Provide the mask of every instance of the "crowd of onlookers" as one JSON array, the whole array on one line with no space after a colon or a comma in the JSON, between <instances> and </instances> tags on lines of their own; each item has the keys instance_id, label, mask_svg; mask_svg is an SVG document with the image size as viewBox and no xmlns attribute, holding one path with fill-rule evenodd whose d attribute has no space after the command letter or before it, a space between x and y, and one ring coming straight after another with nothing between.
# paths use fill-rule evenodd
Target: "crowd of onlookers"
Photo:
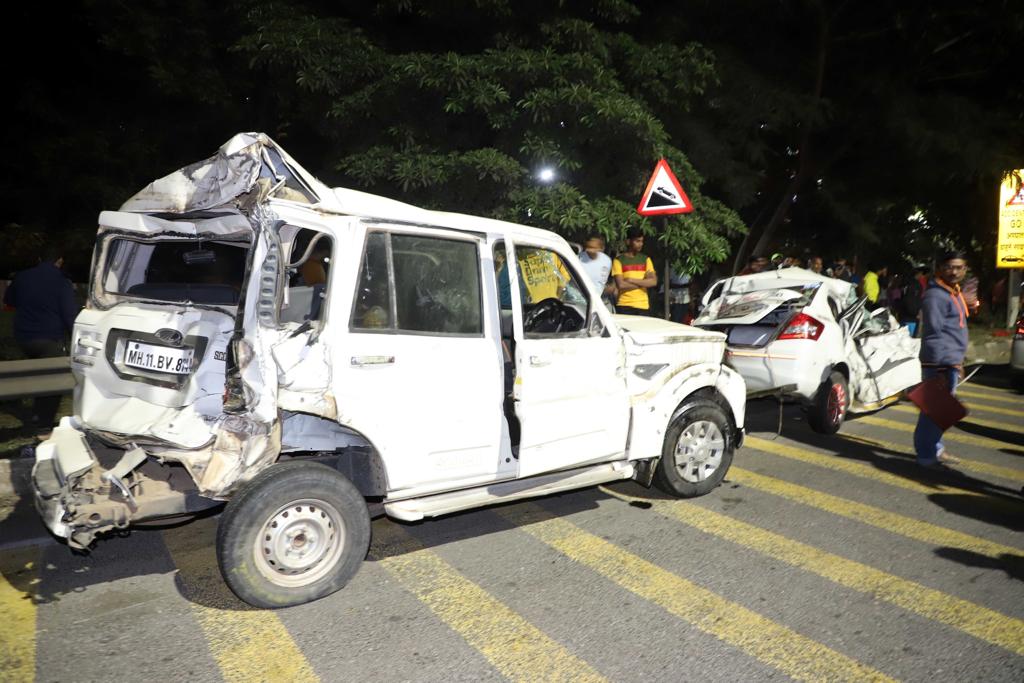
<instances>
[{"instance_id":1,"label":"crowd of onlookers","mask_svg":"<svg viewBox=\"0 0 1024 683\"><path fill-rule=\"evenodd\" d=\"M613 259L605 253L605 240L596 234L587 239L580 254L584 267L604 295L605 300L621 313L648 314L663 307L661 302L667 299L670 320L689 323L698 312L701 292L712 283L707 277L678 274L670 271L665 275L656 273L652 261L643 252L643 233L634 229L627 237L624 250ZM848 282L855 286L858 295L866 297L869 308L888 307L896 319L915 333L920 315L921 302L933 274L930 267L925 265L895 267L880 261L869 261L860 269L843 257L837 257L828 262L820 254L803 257L775 253L770 257L751 255L737 275L744 275L791 267L803 268L812 272ZM977 276L969 272L960 285L968 309L973 316L981 306ZM1001 299L998 281L990 297L992 310L1005 306L1005 290Z\"/></svg>"},{"instance_id":2,"label":"crowd of onlookers","mask_svg":"<svg viewBox=\"0 0 1024 683\"><path fill-rule=\"evenodd\" d=\"M932 275L931 268L923 264L912 267L892 268L882 261L868 261L861 275L844 257L835 258L827 268L822 256L814 255L804 260L798 257L776 253L770 258L755 255L750 257L745 268L737 274L744 275L778 268L801 267L820 274L849 282L855 286L858 294L865 297L870 308L888 307L894 316L914 333L921 309L921 301ZM981 306L977 276L968 272L961 285L961 291L967 306L973 315Z\"/></svg>"}]
</instances>

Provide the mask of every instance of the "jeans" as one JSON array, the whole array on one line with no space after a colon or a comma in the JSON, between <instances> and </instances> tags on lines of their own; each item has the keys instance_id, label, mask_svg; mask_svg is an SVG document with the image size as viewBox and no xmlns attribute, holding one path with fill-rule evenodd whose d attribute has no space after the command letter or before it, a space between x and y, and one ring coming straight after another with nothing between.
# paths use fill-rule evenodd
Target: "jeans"
<instances>
[{"instance_id":1,"label":"jeans","mask_svg":"<svg viewBox=\"0 0 1024 683\"><path fill-rule=\"evenodd\" d=\"M935 423L922 412L919 416L914 433L914 445L918 464L929 465L936 463L939 454L943 452L942 431ZM954 395L959 377L959 369L952 368L922 367L923 381L939 375L944 375L951 393Z\"/></svg>"}]
</instances>

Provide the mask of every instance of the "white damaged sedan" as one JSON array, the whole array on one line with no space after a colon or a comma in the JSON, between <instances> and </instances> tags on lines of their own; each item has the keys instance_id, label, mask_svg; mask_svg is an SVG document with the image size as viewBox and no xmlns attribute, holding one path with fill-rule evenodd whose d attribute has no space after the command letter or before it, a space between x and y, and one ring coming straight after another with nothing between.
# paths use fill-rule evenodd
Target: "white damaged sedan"
<instances>
[{"instance_id":1,"label":"white damaged sedan","mask_svg":"<svg viewBox=\"0 0 1024 683\"><path fill-rule=\"evenodd\" d=\"M749 396L777 393L795 396L804 402L812 428L821 433L836 433L848 412L870 412L897 400L902 391L920 381L919 342L883 308L867 312L864 297L858 298L853 284L798 268L785 269L728 278L716 282L703 297L704 308L693 325L727 334L727 363L745 378Z\"/></svg>"}]
</instances>

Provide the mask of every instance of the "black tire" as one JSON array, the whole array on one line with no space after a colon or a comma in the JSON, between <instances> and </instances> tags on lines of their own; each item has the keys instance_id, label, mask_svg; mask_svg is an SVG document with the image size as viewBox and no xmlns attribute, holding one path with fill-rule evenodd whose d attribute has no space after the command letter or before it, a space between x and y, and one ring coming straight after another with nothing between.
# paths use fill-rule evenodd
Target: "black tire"
<instances>
[{"instance_id":1,"label":"black tire","mask_svg":"<svg viewBox=\"0 0 1024 683\"><path fill-rule=\"evenodd\" d=\"M370 539L370 521L365 501L353 484L338 471L323 464L305 461L289 461L271 466L242 487L229 502L219 522L216 547L219 568L227 585L244 602L259 608L277 608L310 602L338 591L354 576L366 556Z\"/></svg>"},{"instance_id":2,"label":"black tire","mask_svg":"<svg viewBox=\"0 0 1024 683\"><path fill-rule=\"evenodd\" d=\"M828 435L836 433L844 421L849 405L849 392L847 382L843 374L837 371L832 371L828 378L819 388L808 410L808 423L815 432Z\"/></svg>"},{"instance_id":3,"label":"black tire","mask_svg":"<svg viewBox=\"0 0 1024 683\"><path fill-rule=\"evenodd\" d=\"M660 489L672 495L685 498L695 497L707 494L722 482L733 460L734 436L730 421L724 409L712 400L699 399L687 403L673 416L666 433L662 454L655 473L655 483ZM687 431L697 441L688 445L684 436Z\"/></svg>"}]
</instances>

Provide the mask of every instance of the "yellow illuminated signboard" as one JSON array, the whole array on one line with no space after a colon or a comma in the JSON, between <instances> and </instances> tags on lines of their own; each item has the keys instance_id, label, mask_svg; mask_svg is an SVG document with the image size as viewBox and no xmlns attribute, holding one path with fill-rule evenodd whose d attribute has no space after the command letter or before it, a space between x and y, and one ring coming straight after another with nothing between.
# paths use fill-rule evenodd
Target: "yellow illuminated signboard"
<instances>
[{"instance_id":1,"label":"yellow illuminated signboard","mask_svg":"<svg viewBox=\"0 0 1024 683\"><path fill-rule=\"evenodd\" d=\"M1013 172L1003 181L1000 191L998 237L996 257L996 268L1024 268L1024 186L1021 181L1024 177L1024 168Z\"/></svg>"}]
</instances>

